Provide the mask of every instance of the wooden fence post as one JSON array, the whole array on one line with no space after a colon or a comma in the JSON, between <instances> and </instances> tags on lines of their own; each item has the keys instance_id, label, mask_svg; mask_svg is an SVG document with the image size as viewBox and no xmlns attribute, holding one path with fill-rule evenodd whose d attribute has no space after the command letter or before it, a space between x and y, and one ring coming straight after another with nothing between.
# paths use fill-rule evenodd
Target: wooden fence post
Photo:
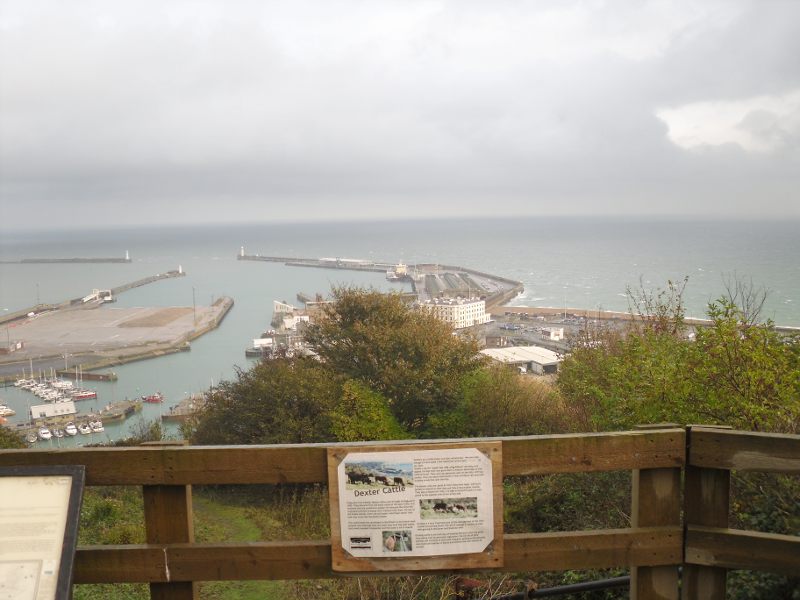
<instances>
[{"instance_id":1,"label":"wooden fence post","mask_svg":"<svg viewBox=\"0 0 800 600\"><path fill-rule=\"evenodd\" d=\"M684 515L685 528L692 525L727 528L729 523L730 470L697 467L690 465L691 456L692 426L687 426L687 461L685 474ZM727 572L726 568L684 564L682 578L682 600L724 600L726 595L726 578ZM684 546L686 542L686 531L684 531ZM719 427L727 430L731 427Z\"/></svg>"},{"instance_id":2,"label":"wooden fence post","mask_svg":"<svg viewBox=\"0 0 800 600\"><path fill-rule=\"evenodd\" d=\"M171 543L189 543L194 542L192 499L191 485L143 485L144 512L147 544ZM170 582L168 583L150 583L150 600L196 600L196 582ZM155 446L167 446L186 445L185 442L153 442L142 445Z\"/></svg>"},{"instance_id":3,"label":"wooden fence post","mask_svg":"<svg viewBox=\"0 0 800 600\"><path fill-rule=\"evenodd\" d=\"M681 524L681 468L655 468L649 469L634 470L632 480L632 527L661 526L673 526ZM678 600L679 594L678 565L649 567L645 566L631 566L630 600ZM673 424L641 425L636 429L657 429L677 426Z\"/></svg>"}]
</instances>

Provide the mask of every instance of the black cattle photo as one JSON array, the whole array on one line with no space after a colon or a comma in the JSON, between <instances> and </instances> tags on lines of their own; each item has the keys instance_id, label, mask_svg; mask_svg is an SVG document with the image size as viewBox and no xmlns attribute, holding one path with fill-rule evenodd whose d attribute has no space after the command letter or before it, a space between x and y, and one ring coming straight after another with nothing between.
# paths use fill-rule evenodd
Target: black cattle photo
<instances>
[{"instance_id":1,"label":"black cattle photo","mask_svg":"<svg viewBox=\"0 0 800 600\"><path fill-rule=\"evenodd\" d=\"M359 490L392 487L393 488L402 488L413 485L413 468L411 463L389 463L370 461L361 462L345 462L346 490Z\"/></svg>"},{"instance_id":2,"label":"black cattle photo","mask_svg":"<svg viewBox=\"0 0 800 600\"><path fill-rule=\"evenodd\" d=\"M465 498L423 499L419 501L420 505L420 515L422 519L443 519L466 518L477 518L478 514L477 503L477 498L473 497Z\"/></svg>"}]
</instances>

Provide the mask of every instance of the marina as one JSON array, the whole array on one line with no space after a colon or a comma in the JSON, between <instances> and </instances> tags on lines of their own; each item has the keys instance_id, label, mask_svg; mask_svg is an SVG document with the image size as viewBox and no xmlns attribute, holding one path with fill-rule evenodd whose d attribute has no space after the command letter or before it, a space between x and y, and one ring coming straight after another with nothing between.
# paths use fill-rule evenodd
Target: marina
<instances>
[{"instance_id":1,"label":"marina","mask_svg":"<svg viewBox=\"0 0 800 600\"><path fill-rule=\"evenodd\" d=\"M46 442L52 438L73 437L77 435L99 434L105 432L105 424L115 422L120 423L140 412L142 406L140 401L127 401L109 403L96 412L90 412L86 414L73 414L41 418L31 418L25 422L19 423L12 428L16 432L29 443Z\"/></svg>"}]
</instances>

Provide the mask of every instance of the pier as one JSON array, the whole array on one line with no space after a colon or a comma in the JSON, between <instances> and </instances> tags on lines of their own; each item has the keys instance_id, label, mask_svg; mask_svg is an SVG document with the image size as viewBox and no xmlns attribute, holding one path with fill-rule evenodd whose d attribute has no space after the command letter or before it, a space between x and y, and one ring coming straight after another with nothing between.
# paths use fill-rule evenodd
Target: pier
<instances>
[{"instance_id":1,"label":"pier","mask_svg":"<svg viewBox=\"0 0 800 600\"><path fill-rule=\"evenodd\" d=\"M51 264L55 263L60 264L88 264L111 263L121 263L123 264L132 262L129 252L126 252L124 257L70 257L66 258L54 257L32 258L25 258L14 261L0 261L6 264Z\"/></svg>"},{"instance_id":2,"label":"pier","mask_svg":"<svg viewBox=\"0 0 800 600\"><path fill-rule=\"evenodd\" d=\"M0 324L5 324L27 318L32 313L36 315L61 309L80 307L85 305L83 297L66 300L56 304L49 304L41 303L25 308L10 312L0 317ZM129 290L162 280L167 279L186 276L186 272L181 269L173 270L139 279L129 283L109 289L114 297Z\"/></svg>"},{"instance_id":3,"label":"pier","mask_svg":"<svg viewBox=\"0 0 800 600\"><path fill-rule=\"evenodd\" d=\"M204 394L193 394L192 396L185 398L175 405L171 406L168 410L168 412L162 413L161 418L162 422L184 422L204 407L206 400Z\"/></svg>"}]
</instances>

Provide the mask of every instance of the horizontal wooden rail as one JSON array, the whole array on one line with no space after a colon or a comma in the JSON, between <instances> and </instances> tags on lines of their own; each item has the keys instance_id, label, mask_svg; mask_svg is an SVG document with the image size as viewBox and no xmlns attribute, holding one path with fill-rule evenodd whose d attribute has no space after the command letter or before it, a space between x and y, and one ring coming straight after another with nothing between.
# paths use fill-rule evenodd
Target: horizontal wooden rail
<instances>
[{"instance_id":1,"label":"horizontal wooden rail","mask_svg":"<svg viewBox=\"0 0 800 600\"><path fill-rule=\"evenodd\" d=\"M320 541L135 545L82 547L76 552L75 583L170 582L180 581L332 578L330 541ZM680 563L682 556L682 527L654 527L647 528L541 533L505 535L505 571L611 568L638 565L656 566Z\"/></svg>"},{"instance_id":2,"label":"horizontal wooden rail","mask_svg":"<svg viewBox=\"0 0 800 600\"><path fill-rule=\"evenodd\" d=\"M770 434L727 430L694 426L691 430L691 446L689 454L689 464L693 466L744 471L775 472L790 474L800 474L800 436L787 434Z\"/></svg>"},{"instance_id":3,"label":"horizontal wooden rail","mask_svg":"<svg viewBox=\"0 0 800 600\"><path fill-rule=\"evenodd\" d=\"M167 485L308 483L325 482L327 478L326 448L340 446L358 446L358 444L309 444L303 445L97 448L45 450L0 450L0 466L73 464L86 465L86 481L88 485ZM503 440L503 474L507 476L639 469L683 466L685 453L685 432L682 428L664 430L501 438L483 438L479 441ZM471 440L427 440L423 443L470 447ZM368 443L373 446L380 445L402 446L406 443L420 444L419 439L408 442Z\"/></svg>"},{"instance_id":4,"label":"horizontal wooden rail","mask_svg":"<svg viewBox=\"0 0 800 600\"><path fill-rule=\"evenodd\" d=\"M731 529L704 527L689 525L686 529L686 540L685 563L690 564L720 567L731 569L761 570L797 576L800 571L800 537Z\"/></svg>"},{"instance_id":5,"label":"horizontal wooden rail","mask_svg":"<svg viewBox=\"0 0 800 600\"><path fill-rule=\"evenodd\" d=\"M504 571L513 572L628 567L632 573L631 598L678 598L677 565L684 563L682 590L686 599L724 598L726 569L755 569L795 575L800 571L800 537L727 529L730 470L800 474L800 436L741 432L693 425L687 433L683 428L666 427L624 432L500 438L488 438L502 441L503 477L620 470L634 470L633 527L627 529L511 534L504 535ZM191 485L229 484L326 483L328 447L384 446L401 449L420 440L360 443L252 446L181 446L31 450L0 450L0 466L85 464L87 485L144 485L146 503L151 513L146 525L149 544L80 547L76 553L75 583L151 583L153 598L194 598L191 581L337 578L331 567L331 542L326 540L237 543L191 543ZM481 440L424 440L430 447L471 447ZM181 506L180 532L171 531L175 512L165 498ZM680 500L681 469L685 475L683 513Z\"/></svg>"}]
</instances>

